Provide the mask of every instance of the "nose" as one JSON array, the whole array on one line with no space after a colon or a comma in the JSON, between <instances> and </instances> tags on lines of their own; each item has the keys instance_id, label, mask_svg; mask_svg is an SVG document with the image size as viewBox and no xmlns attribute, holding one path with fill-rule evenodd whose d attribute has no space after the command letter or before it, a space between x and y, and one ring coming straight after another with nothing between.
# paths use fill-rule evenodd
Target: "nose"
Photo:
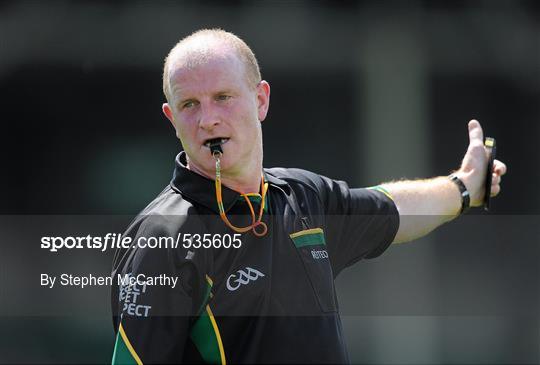
<instances>
[{"instance_id":1,"label":"nose","mask_svg":"<svg viewBox=\"0 0 540 365\"><path fill-rule=\"evenodd\" d=\"M201 107L201 112L199 122L199 127L205 130L210 131L218 125L220 124L220 119L218 115L215 111L211 106L207 106L205 107Z\"/></svg>"}]
</instances>

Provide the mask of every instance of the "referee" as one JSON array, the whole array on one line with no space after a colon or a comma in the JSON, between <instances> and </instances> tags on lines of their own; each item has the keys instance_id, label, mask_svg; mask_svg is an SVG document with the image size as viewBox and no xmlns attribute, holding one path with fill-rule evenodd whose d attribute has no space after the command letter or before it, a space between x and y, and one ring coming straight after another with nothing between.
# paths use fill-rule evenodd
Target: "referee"
<instances>
[{"instance_id":1,"label":"referee","mask_svg":"<svg viewBox=\"0 0 540 365\"><path fill-rule=\"evenodd\" d=\"M177 363L348 363L348 359L333 280L345 268L360 260L379 256L393 243L409 241L423 236L442 224L455 218L468 209L482 204L488 160L480 124L473 119L468 125L470 143L460 168L449 177L387 183L372 188L350 188L347 184L302 169L264 168L261 123L266 119L270 98L270 84L261 78L257 61L251 49L237 36L219 29L204 29L184 38L172 49L166 59L163 74L163 89L167 102L163 104L163 112L174 127L184 149L176 158L173 177L169 185L131 223L126 233L136 240L141 237L176 237L182 244L175 247L153 248L136 246L116 252L113 265L112 309L116 339L112 362L116 364ZM178 278L178 286L150 285L135 280L128 284L115 281L117 277L138 277L142 276ZM507 166L495 159L490 194L497 195ZM408 218L413 215L430 216L420 220Z\"/></svg>"}]
</instances>

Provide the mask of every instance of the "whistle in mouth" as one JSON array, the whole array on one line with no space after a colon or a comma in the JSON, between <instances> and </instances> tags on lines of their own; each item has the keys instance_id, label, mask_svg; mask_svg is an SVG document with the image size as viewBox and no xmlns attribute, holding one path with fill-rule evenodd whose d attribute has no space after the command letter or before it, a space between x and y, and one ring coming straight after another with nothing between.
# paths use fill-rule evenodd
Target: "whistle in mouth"
<instances>
[{"instance_id":1,"label":"whistle in mouth","mask_svg":"<svg viewBox=\"0 0 540 365\"><path fill-rule=\"evenodd\" d=\"M217 153L221 154L222 156L223 152L220 141L214 141L216 142L211 142L209 146L212 157L213 156Z\"/></svg>"}]
</instances>

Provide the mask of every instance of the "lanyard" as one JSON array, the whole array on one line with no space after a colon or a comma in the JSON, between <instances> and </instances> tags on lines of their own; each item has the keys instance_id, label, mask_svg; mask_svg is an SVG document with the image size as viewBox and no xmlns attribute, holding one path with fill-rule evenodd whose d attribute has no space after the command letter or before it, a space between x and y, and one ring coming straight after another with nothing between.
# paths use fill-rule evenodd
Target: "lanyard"
<instances>
[{"instance_id":1,"label":"lanyard","mask_svg":"<svg viewBox=\"0 0 540 365\"><path fill-rule=\"evenodd\" d=\"M258 218L256 218L253 206L247 195L248 194L241 194L244 198L249 207L251 215L252 222L249 226L243 227L236 227L227 218L223 205L221 182L220 163L220 158L222 154L220 151L213 151L212 155L216 161L216 175L215 182L216 198L220 216L224 223L234 231L240 233L244 233L251 230L255 236L260 237L264 236L267 232L267 225L262 220L265 203L265 199L269 184L264 182L264 176L261 177L261 194L255 194L261 196L261 201Z\"/></svg>"}]
</instances>

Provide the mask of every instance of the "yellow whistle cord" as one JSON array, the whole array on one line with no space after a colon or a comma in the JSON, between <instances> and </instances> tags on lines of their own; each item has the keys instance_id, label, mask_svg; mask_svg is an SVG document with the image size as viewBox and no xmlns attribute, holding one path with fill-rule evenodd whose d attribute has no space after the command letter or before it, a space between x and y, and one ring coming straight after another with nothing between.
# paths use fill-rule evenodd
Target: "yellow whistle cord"
<instances>
[{"instance_id":1,"label":"yellow whistle cord","mask_svg":"<svg viewBox=\"0 0 540 365\"><path fill-rule=\"evenodd\" d=\"M259 237L264 236L267 232L267 225L262 220L265 204L265 199L268 187L268 183L264 183L264 175L261 179L261 194L254 194L261 197L261 201L258 218L255 217L254 209L249 199L247 194L241 194L244 198L250 209L252 224L246 227L236 227L227 218L223 205L220 168L220 162L221 152L214 152L213 156L216 161L216 177L215 181L216 197L220 216L224 223L234 231L240 233L244 233L252 230L253 234Z\"/></svg>"}]
</instances>

